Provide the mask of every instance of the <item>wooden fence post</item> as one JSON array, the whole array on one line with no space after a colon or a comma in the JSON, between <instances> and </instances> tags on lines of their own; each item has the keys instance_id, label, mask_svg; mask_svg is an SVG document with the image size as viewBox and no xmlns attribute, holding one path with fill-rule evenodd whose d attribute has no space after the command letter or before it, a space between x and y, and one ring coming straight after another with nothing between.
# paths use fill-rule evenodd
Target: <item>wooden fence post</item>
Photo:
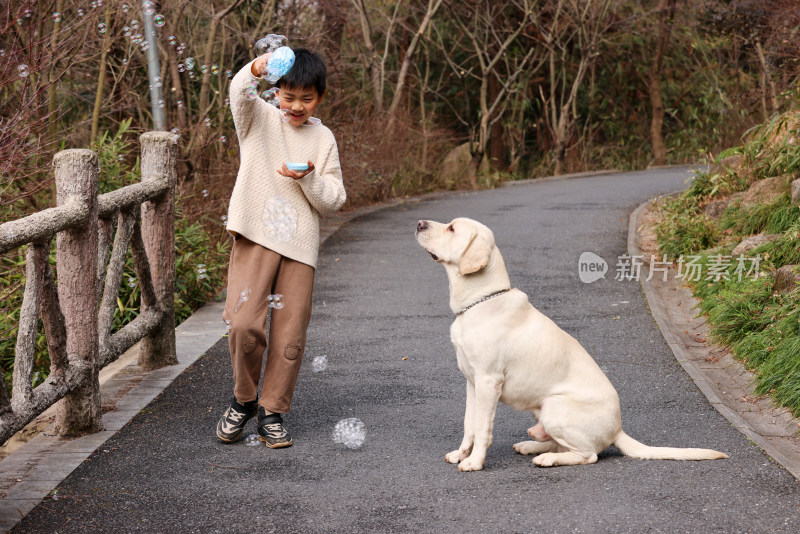
<instances>
[{"instance_id":1,"label":"wooden fence post","mask_svg":"<svg viewBox=\"0 0 800 534\"><path fill-rule=\"evenodd\" d=\"M142 183L167 176L170 186L166 193L153 201L148 201L142 204L142 220L141 227L143 242L148 257L157 303L163 314L163 318L158 329L151 335L142 339L138 363L145 368L155 368L178 363L175 342L174 294L175 280L175 241L174 204L176 177L177 149L176 135L166 132L154 131L140 135ZM142 312L148 307L143 301Z\"/></svg>"},{"instance_id":2,"label":"wooden fence post","mask_svg":"<svg viewBox=\"0 0 800 534\"><path fill-rule=\"evenodd\" d=\"M58 152L53 158L58 206L64 205L71 197L78 197L88 206L88 218L85 224L59 232L57 236L57 289L66 325L66 352L71 366L84 373L77 388L68 393L58 405L56 420L57 432L63 435L97 432L102 428L100 394L97 369L95 363L98 356L98 312L97 293L98 189L99 163L97 155L93 151L85 149L72 149Z\"/></svg>"}]
</instances>

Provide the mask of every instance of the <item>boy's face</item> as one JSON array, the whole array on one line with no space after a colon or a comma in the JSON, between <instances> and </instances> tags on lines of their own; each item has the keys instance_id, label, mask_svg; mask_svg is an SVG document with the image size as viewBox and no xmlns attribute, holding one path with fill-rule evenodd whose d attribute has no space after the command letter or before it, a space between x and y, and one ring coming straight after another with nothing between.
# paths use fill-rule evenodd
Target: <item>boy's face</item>
<instances>
[{"instance_id":1,"label":"boy's face","mask_svg":"<svg viewBox=\"0 0 800 534\"><path fill-rule=\"evenodd\" d=\"M279 90L278 95L280 99L280 109L286 113L289 120L290 125L297 127L307 122L310 117L312 117L323 96L319 95L315 87L305 88L291 88L282 86Z\"/></svg>"}]
</instances>

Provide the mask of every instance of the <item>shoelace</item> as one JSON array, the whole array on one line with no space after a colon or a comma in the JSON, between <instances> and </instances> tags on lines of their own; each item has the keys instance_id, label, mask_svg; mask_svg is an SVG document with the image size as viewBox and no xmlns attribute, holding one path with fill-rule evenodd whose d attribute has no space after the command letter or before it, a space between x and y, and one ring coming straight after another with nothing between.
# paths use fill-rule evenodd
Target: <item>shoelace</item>
<instances>
[{"instance_id":1,"label":"shoelace","mask_svg":"<svg viewBox=\"0 0 800 534\"><path fill-rule=\"evenodd\" d=\"M268 424L264 425L269 433L275 437L281 437L287 434L286 433L281 423L274 423L272 424Z\"/></svg>"},{"instance_id":2,"label":"shoelace","mask_svg":"<svg viewBox=\"0 0 800 534\"><path fill-rule=\"evenodd\" d=\"M241 421L245 416L246 414L242 412L240 412L232 408L229 408L228 412L227 417L231 419L235 422L237 423Z\"/></svg>"}]
</instances>

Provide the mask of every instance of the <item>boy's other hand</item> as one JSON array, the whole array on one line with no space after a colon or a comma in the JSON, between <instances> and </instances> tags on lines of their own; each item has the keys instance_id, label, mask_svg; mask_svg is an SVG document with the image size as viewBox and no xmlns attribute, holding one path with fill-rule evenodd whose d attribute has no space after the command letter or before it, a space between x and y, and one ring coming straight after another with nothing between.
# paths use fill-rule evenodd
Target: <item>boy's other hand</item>
<instances>
[{"instance_id":1,"label":"boy's other hand","mask_svg":"<svg viewBox=\"0 0 800 534\"><path fill-rule=\"evenodd\" d=\"M266 53L256 59L251 66L251 73L256 77L262 77L266 69L268 61L272 54L273 53Z\"/></svg>"},{"instance_id":2,"label":"boy's other hand","mask_svg":"<svg viewBox=\"0 0 800 534\"><path fill-rule=\"evenodd\" d=\"M288 169L285 163L283 165L277 172L283 176L298 180L304 177L313 171L315 167L311 161L308 161L308 169L301 171L296 171Z\"/></svg>"}]
</instances>

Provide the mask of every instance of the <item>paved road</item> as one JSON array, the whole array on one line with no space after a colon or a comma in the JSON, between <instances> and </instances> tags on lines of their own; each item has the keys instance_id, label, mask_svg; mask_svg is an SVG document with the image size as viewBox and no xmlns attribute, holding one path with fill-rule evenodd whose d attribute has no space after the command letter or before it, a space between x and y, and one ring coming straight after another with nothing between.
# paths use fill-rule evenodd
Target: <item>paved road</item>
<instances>
[{"instance_id":1,"label":"paved road","mask_svg":"<svg viewBox=\"0 0 800 534\"><path fill-rule=\"evenodd\" d=\"M587 286L577 279L577 258L588 250L613 263L625 250L629 212L647 198L683 187L687 172L674 169L509 186L495 191L451 195L381 210L345 225L325 243L321 257L307 351L292 413L287 419L297 444L285 450L219 444L213 429L230 396L231 380L226 343L223 339L57 488L57 499L48 498L20 523L14 532L557 532L800 532L800 484L743 437L713 410L677 363L651 319L639 284L608 279ZM450 343L446 275L414 241L414 227L420 217L443 221L469 215L493 228L514 285L528 293L532 302L588 348L620 392L624 428L633 437L653 445L712 447L730 454L729 460L700 462L642 461L624 457L612 448L595 465L540 469L512 451L511 444L525 438L531 417L500 406L485 471L461 474L442 457L460 443L465 388ZM334 444L329 436L337 420L358 416L368 427L367 442L357 451ZM312 374L311 358L327 354L329 369Z\"/></svg>"}]
</instances>

